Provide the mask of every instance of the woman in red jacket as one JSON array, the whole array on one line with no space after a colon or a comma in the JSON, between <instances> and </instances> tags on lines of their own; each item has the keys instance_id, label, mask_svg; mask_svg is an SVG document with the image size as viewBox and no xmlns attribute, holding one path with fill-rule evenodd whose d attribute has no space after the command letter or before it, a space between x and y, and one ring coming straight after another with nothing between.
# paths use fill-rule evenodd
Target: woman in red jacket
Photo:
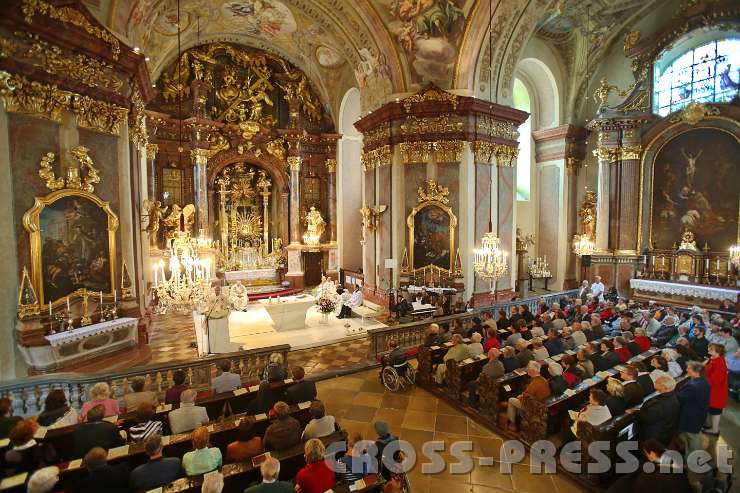
<instances>
[{"instance_id":1,"label":"woman in red jacket","mask_svg":"<svg viewBox=\"0 0 740 493\"><path fill-rule=\"evenodd\" d=\"M704 433L711 435L719 435L719 425L721 414L726 405L728 397L728 370L724 356L724 346L717 344L710 344L708 348L708 353L710 358L705 368L705 375L710 385L711 389L709 407L709 412L705 426Z\"/></svg>"}]
</instances>

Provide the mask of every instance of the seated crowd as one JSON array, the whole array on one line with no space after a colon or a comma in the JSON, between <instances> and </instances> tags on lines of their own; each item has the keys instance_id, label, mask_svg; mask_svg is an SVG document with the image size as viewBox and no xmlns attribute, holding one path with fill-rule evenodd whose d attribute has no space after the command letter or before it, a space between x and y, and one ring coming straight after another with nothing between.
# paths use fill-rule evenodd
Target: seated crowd
<instances>
[{"instance_id":1,"label":"seated crowd","mask_svg":"<svg viewBox=\"0 0 740 493\"><path fill-rule=\"evenodd\" d=\"M306 466L299 471L294 481L296 490L305 493L322 493L341 483L350 484L369 475L376 475L366 451L367 445L359 433L350 433L347 438L347 454L338 459L338 474L324 465L325 446L321 439L341 431L333 416L327 415L323 403L317 399L315 382L304 380L305 373L302 367L292 367L293 383L276 391L270 384L286 378L288 373L279 355L273 355L263 374L264 378L250 406L250 413L263 413L272 418L264 433L257 431L253 419L240 419L234 432L234 440L222 449L211 445L212 423L205 408L196 404L196 392L185 383L185 374L179 370L173 376L174 385L165 392L165 402L176 405L168 413L155 416L156 394L146 391L144 380L134 380L131 393L123 399L126 410L135 409L134 423L124 431L121 420L105 420L120 413L118 402L110 397L110 389L106 383L95 384L90 391L90 400L84 403L79 414L69 405L63 391L57 388L47 395L44 411L37 417L25 419L10 416L11 401L0 398L0 438L9 438L8 447L0 452L0 479L28 472L27 491L34 493L53 492L66 466L50 443L35 437L40 425L51 429L75 425L69 437L74 443L73 457L82 459L81 466L87 471L69 492L135 492L155 489L183 477L203 477L202 491L213 493L222 491L224 478L219 472L225 463L251 463L251 459L269 451L273 454L288 451L304 444ZM269 455L259 466L264 483L248 488L249 492L272 491L294 491L293 484L278 481L272 486L279 474L280 462ZM125 461L108 462L108 451L125 444L141 444L148 461L129 470ZM165 456L166 429L175 434L189 433L193 449L181 456ZM230 392L243 386L240 376L231 372L228 364L221 367L222 373L212 381L214 393ZM310 401L308 422L303 424L291 414L291 405ZM384 422L377 422L378 444L384 444L395 439ZM398 479L390 476L384 485L385 491L398 491Z\"/></svg>"},{"instance_id":2,"label":"seated crowd","mask_svg":"<svg viewBox=\"0 0 740 493\"><path fill-rule=\"evenodd\" d=\"M484 313L484 322L476 317L462 324L456 321L446 327L431 323L425 341L426 346L436 348L451 342L434 372L434 382L446 386L446 362L451 359L460 363L479 354L481 344L488 357L477 378L467 383L467 404L475 408L481 407L479 392L482 375L505 382L513 381L506 374L521 375L521 391L499 403L505 407L509 431L518 432L521 420L523 396L546 404L574 394L574 387L595 376L607 384L603 387L592 386L586 391L587 401L582 409L569 412L571 426L562 427L557 418L548 432L560 435L564 441L572 441L582 422L597 427L625 414L633 414L637 439L654 447L675 447L687 454L702 447L706 440L719 434L720 415L727 404L729 390L737 391L740 374L740 351L738 345L740 318L737 314L730 320L696 307L686 312L652 302L642 304L621 299L599 301L596 297L563 299L548 306L542 299L533 312L527 305L513 306L509 316L501 310L495 320L492 314ZM611 376L601 373L613 369ZM490 414L499 415L497 409Z\"/></svg>"}]
</instances>

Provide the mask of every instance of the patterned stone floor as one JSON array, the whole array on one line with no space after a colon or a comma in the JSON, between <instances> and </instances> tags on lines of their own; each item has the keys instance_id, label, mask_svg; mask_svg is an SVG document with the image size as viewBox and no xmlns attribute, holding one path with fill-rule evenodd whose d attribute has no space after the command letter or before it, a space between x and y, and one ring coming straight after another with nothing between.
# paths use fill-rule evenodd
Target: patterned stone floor
<instances>
[{"instance_id":1,"label":"patterned stone floor","mask_svg":"<svg viewBox=\"0 0 740 493\"><path fill-rule=\"evenodd\" d=\"M480 466L477 457L500 457L501 438L491 431L469 419L466 415L422 389L414 388L394 394L386 391L379 381L377 368L322 381L317 383L319 398L325 402L328 413L334 415L341 427L351 432L358 431L366 438L375 439L373 423L378 420L386 421L393 433L412 444L417 451L418 459L414 468L409 475L414 493L498 493L504 492L553 493L565 493L586 491L560 475L531 474L526 465L513 465L512 474L502 474L497 466ZM444 472L429 475L421 473L421 465L428 461L421 452L422 443L433 440L444 441L446 452L453 441L468 440L473 442L473 450L469 456L476 458L471 472L463 474L453 474L449 471L449 464L457 462L449 453L440 452L448 465Z\"/></svg>"},{"instance_id":2,"label":"patterned stone floor","mask_svg":"<svg viewBox=\"0 0 740 493\"><path fill-rule=\"evenodd\" d=\"M192 318L186 315L155 316L153 320L154 327L149 346L151 353L150 364L191 360L197 358L197 352L193 346L195 339ZM308 375L348 369L353 367L364 366L368 363L366 357L369 345L368 337L362 337L357 339L322 346L315 348L294 351L289 354L289 361L291 365L302 365Z\"/></svg>"}]
</instances>

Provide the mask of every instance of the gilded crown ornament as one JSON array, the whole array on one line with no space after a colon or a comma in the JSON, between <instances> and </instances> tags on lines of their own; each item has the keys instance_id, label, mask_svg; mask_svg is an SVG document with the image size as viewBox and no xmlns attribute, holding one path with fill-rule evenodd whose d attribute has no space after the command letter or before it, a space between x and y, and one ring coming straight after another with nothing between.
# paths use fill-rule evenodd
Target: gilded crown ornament
<instances>
[{"instance_id":1,"label":"gilded crown ornament","mask_svg":"<svg viewBox=\"0 0 740 493\"><path fill-rule=\"evenodd\" d=\"M417 187L417 197L419 203L433 201L439 202L445 205L449 205L449 188L439 185L435 180L427 180L424 185Z\"/></svg>"},{"instance_id":2,"label":"gilded crown ornament","mask_svg":"<svg viewBox=\"0 0 740 493\"><path fill-rule=\"evenodd\" d=\"M93 194L94 190L93 184L100 183L100 178L92 160L88 154L89 149L83 146L77 146L68 151L70 155L77 164L75 165L71 163L67 168L65 177L56 177L53 167L56 157L55 153L49 152L41 159L40 164L39 175L45 182L46 187L52 191L58 190L64 188L82 190ZM83 179L82 175L82 170L87 170Z\"/></svg>"}]
</instances>

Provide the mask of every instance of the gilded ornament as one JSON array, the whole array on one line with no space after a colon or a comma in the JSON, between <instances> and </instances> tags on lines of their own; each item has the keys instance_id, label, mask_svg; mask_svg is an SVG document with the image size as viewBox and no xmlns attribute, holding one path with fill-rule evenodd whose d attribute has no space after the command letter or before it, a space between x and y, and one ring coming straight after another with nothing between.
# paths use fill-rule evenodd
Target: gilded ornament
<instances>
[{"instance_id":1,"label":"gilded ornament","mask_svg":"<svg viewBox=\"0 0 740 493\"><path fill-rule=\"evenodd\" d=\"M22 279L19 287L17 308L18 318L22 320L28 317L38 315L40 311L39 301L29 277L27 268L24 266L22 275Z\"/></svg>"},{"instance_id":2,"label":"gilded ornament","mask_svg":"<svg viewBox=\"0 0 740 493\"><path fill-rule=\"evenodd\" d=\"M623 48L625 54L635 47L640 40L641 36L640 31L631 31L625 34Z\"/></svg>"},{"instance_id":3,"label":"gilded ornament","mask_svg":"<svg viewBox=\"0 0 740 493\"><path fill-rule=\"evenodd\" d=\"M290 171L295 171L300 172L302 160L300 156L289 156L287 159L288 166Z\"/></svg>"},{"instance_id":4,"label":"gilded ornament","mask_svg":"<svg viewBox=\"0 0 740 493\"><path fill-rule=\"evenodd\" d=\"M363 143L366 148L372 148L376 147L381 143L390 139L391 134L389 122L385 122L380 125L374 129L368 131L363 134Z\"/></svg>"},{"instance_id":5,"label":"gilded ornament","mask_svg":"<svg viewBox=\"0 0 740 493\"><path fill-rule=\"evenodd\" d=\"M149 143L146 145L146 149L147 159L153 160L155 159L158 152L158 144Z\"/></svg>"},{"instance_id":6,"label":"gilded ornament","mask_svg":"<svg viewBox=\"0 0 740 493\"><path fill-rule=\"evenodd\" d=\"M413 104L427 102L427 101L442 102L446 102L452 105L453 110L457 109L458 99L457 95L447 92L435 87L430 87L402 100L402 103L407 113L409 113Z\"/></svg>"},{"instance_id":7,"label":"gilded ornament","mask_svg":"<svg viewBox=\"0 0 740 493\"><path fill-rule=\"evenodd\" d=\"M56 157L54 152L48 152L41 160L40 164L39 175L45 182L46 187L52 191L64 188L65 184L65 179L62 177L57 178L53 169L53 164Z\"/></svg>"},{"instance_id":8,"label":"gilded ornament","mask_svg":"<svg viewBox=\"0 0 740 493\"><path fill-rule=\"evenodd\" d=\"M621 154L619 148L615 148L600 146L593 150L593 155L597 157L599 160L609 162L614 162L618 160Z\"/></svg>"},{"instance_id":9,"label":"gilded ornament","mask_svg":"<svg viewBox=\"0 0 740 493\"><path fill-rule=\"evenodd\" d=\"M0 94L5 102L6 111L41 117L60 123L62 111L70 108L73 93L61 90L56 85L48 85L29 80L22 76L0 70Z\"/></svg>"},{"instance_id":10,"label":"gilded ornament","mask_svg":"<svg viewBox=\"0 0 740 493\"><path fill-rule=\"evenodd\" d=\"M402 154L404 163L426 163L433 151L433 142L421 141L415 141L411 142L402 142L399 147L401 154Z\"/></svg>"},{"instance_id":11,"label":"gilded ornament","mask_svg":"<svg viewBox=\"0 0 740 493\"><path fill-rule=\"evenodd\" d=\"M639 160L641 157L643 149L640 145L631 145L629 146L623 146L620 151L621 159L624 160Z\"/></svg>"},{"instance_id":12,"label":"gilded ornament","mask_svg":"<svg viewBox=\"0 0 740 493\"><path fill-rule=\"evenodd\" d=\"M364 171L367 171L390 165L391 161L392 153L390 145L384 145L382 146L367 152L363 151L361 157L362 166Z\"/></svg>"},{"instance_id":13,"label":"gilded ornament","mask_svg":"<svg viewBox=\"0 0 740 493\"><path fill-rule=\"evenodd\" d=\"M56 177L53 168L53 164L55 160L55 153L49 152L42 158L40 164L39 175L45 182L45 184L49 190L54 191L64 188L82 190L89 193L93 193L95 189L93 185L100 182L98 171L94 166L92 159L88 155L89 149L83 146L77 146L68 151L71 157L77 162L76 166L72 165L68 166L66 172L66 177ZM83 170L87 171L83 180L82 176Z\"/></svg>"},{"instance_id":14,"label":"gilded ornament","mask_svg":"<svg viewBox=\"0 0 740 493\"><path fill-rule=\"evenodd\" d=\"M160 201L144 199L143 204L143 208L146 212L145 216L149 219L145 230L148 234L150 242L150 248L154 249L158 249L158 237L161 224L169 206L162 205Z\"/></svg>"},{"instance_id":15,"label":"gilded ornament","mask_svg":"<svg viewBox=\"0 0 740 493\"><path fill-rule=\"evenodd\" d=\"M434 180L428 180L422 185L417 188L417 198L419 203L434 201L439 202L445 205L449 205L449 188L439 185L439 183Z\"/></svg>"},{"instance_id":16,"label":"gilded ornament","mask_svg":"<svg viewBox=\"0 0 740 493\"><path fill-rule=\"evenodd\" d=\"M596 216L597 198L595 192L588 190L585 194L581 207L578 212L578 215L580 219L582 233L591 240L595 242L596 228Z\"/></svg>"},{"instance_id":17,"label":"gilded ornament","mask_svg":"<svg viewBox=\"0 0 740 493\"><path fill-rule=\"evenodd\" d=\"M377 228L377 221L380 215L387 209L387 205L377 205L375 206L363 206L359 211L362 216L362 223L364 228L372 234Z\"/></svg>"},{"instance_id":18,"label":"gilded ornament","mask_svg":"<svg viewBox=\"0 0 740 493\"><path fill-rule=\"evenodd\" d=\"M71 7L56 7L43 0L23 0L22 9L27 23L31 24L36 13L44 15L54 20L64 23L68 23L84 29L88 33L105 42L111 46L111 52L114 59L118 59L120 52L120 45L118 40L114 35L104 28L95 26L78 10Z\"/></svg>"},{"instance_id":19,"label":"gilded ornament","mask_svg":"<svg viewBox=\"0 0 740 493\"><path fill-rule=\"evenodd\" d=\"M285 141L282 136L267 143L265 147L268 153L281 161L285 161L286 155L285 145Z\"/></svg>"},{"instance_id":20,"label":"gilded ornament","mask_svg":"<svg viewBox=\"0 0 740 493\"><path fill-rule=\"evenodd\" d=\"M500 121L488 116L482 116L476 123L476 130L479 135L487 135L491 137L501 138L506 140L510 140L514 141L518 140L519 132L512 122L504 121Z\"/></svg>"},{"instance_id":21,"label":"gilded ornament","mask_svg":"<svg viewBox=\"0 0 740 493\"><path fill-rule=\"evenodd\" d=\"M459 162L462 156L463 145L463 141L459 140L446 140L433 143L433 150L436 162L446 163Z\"/></svg>"},{"instance_id":22,"label":"gilded ornament","mask_svg":"<svg viewBox=\"0 0 740 493\"><path fill-rule=\"evenodd\" d=\"M681 234L681 241L678 250L684 250L699 251L696 243L694 233L687 229Z\"/></svg>"},{"instance_id":23,"label":"gilded ornament","mask_svg":"<svg viewBox=\"0 0 740 493\"><path fill-rule=\"evenodd\" d=\"M465 124L456 115L448 114L444 114L440 116L420 118L415 116L411 116L407 117L405 122L400 125L401 133L406 134L448 133L462 132Z\"/></svg>"},{"instance_id":24,"label":"gilded ornament","mask_svg":"<svg viewBox=\"0 0 740 493\"><path fill-rule=\"evenodd\" d=\"M136 146L138 150L146 149L148 142L148 134L146 124L146 119L145 106L138 88L135 88L132 95L133 112L130 117L129 128L130 139Z\"/></svg>"},{"instance_id":25,"label":"gilded ornament","mask_svg":"<svg viewBox=\"0 0 740 493\"><path fill-rule=\"evenodd\" d=\"M128 109L107 102L95 100L87 96L75 95L71 100L71 110L77 117L77 122L80 127L87 128L115 135L119 135L121 125L125 120L128 113Z\"/></svg>"},{"instance_id":26,"label":"gilded ornament","mask_svg":"<svg viewBox=\"0 0 740 493\"><path fill-rule=\"evenodd\" d=\"M693 126L704 119L710 116L715 116L721 114L718 108L694 101L690 103L681 110L674 116L670 120L671 123L685 123Z\"/></svg>"},{"instance_id":27,"label":"gilded ornament","mask_svg":"<svg viewBox=\"0 0 740 493\"><path fill-rule=\"evenodd\" d=\"M325 162L325 165L329 173L335 173L336 171L337 163L336 159L331 158L327 158Z\"/></svg>"}]
</instances>

